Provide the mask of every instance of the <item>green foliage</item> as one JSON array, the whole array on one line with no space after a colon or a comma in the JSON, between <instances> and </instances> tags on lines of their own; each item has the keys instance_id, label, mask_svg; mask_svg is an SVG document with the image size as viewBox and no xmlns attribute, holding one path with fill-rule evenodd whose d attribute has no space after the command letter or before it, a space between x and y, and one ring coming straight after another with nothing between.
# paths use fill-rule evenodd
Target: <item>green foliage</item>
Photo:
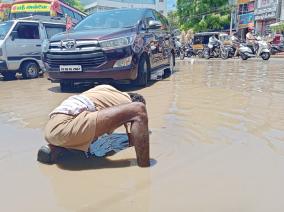
<instances>
[{"instance_id":1,"label":"green foliage","mask_svg":"<svg viewBox=\"0 0 284 212\"><path fill-rule=\"evenodd\" d=\"M183 30L192 29L196 32L205 31L219 30L224 29L224 27L230 23L230 14L231 8L228 3L228 0L177 0L177 16L178 14L180 28Z\"/></svg>"},{"instance_id":2,"label":"green foliage","mask_svg":"<svg viewBox=\"0 0 284 212\"><path fill-rule=\"evenodd\" d=\"M64 2L65 2L71 6L78 9L82 11L84 11L84 8L81 3L80 0L64 0Z\"/></svg>"},{"instance_id":3,"label":"green foliage","mask_svg":"<svg viewBox=\"0 0 284 212\"><path fill-rule=\"evenodd\" d=\"M282 33L280 32L284 32L284 22L279 23L278 25L274 26L271 27L272 31Z\"/></svg>"},{"instance_id":4,"label":"green foliage","mask_svg":"<svg viewBox=\"0 0 284 212\"><path fill-rule=\"evenodd\" d=\"M167 20L168 20L170 25L172 29L178 29L179 27L177 12L175 11L170 11L167 15Z\"/></svg>"}]
</instances>

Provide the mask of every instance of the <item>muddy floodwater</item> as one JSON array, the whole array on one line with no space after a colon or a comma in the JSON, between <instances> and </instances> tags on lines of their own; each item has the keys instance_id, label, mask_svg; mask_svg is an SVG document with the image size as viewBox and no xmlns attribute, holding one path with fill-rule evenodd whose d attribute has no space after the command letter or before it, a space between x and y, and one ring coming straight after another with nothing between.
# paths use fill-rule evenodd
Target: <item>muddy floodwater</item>
<instances>
[{"instance_id":1,"label":"muddy floodwater","mask_svg":"<svg viewBox=\"0 0 284 212\"><path fill-rule=\"evenodd\" d=\"M0 211L7 212L71 212L91 212L95 211L106 212L171 212L175 211L184 212L284 212L284 59L272 59L268 61L256 60L241 61L237 59L224 61L218 60L199 60L179 61L174 74L169 78L137 91L146 97L149 119L152 166L148 168L137 168L134 149L129 148L114 155L101 159L93 158L88 160L78 157L69 159L63 164L50 166L39 164L36 160L37 149L44 143L42 130L47 120L48 113L64 99L73 94L60 92L57 84L52 84L44 78L32 80L0 81ZM131 90L128 86L122 89Z\"/></svg>"}]
</instances>

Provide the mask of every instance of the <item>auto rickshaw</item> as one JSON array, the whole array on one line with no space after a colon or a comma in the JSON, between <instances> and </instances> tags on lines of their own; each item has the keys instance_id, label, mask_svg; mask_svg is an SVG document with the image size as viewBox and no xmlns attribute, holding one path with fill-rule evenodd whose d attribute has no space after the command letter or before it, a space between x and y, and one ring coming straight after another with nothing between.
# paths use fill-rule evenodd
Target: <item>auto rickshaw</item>
<instances>
[{"instance_id":1,"label":"auto rickshaw","mask_svg":"<svg viewBox=\"0 0 284 212\"><path fill-rule=\"evenodd\" d=\"M220 33L219 35L219 39L223 44L223 45L227 46L225 45L232 45L232 43L230 35L229 35L225 33Z\"/></svg>"},{"instance_id":2,"label":"auto rickshaw","mask_svg":"<svg viewBox=\"0 0 284 212\"><path fill-rule=\"evenodd\" d=\"M216 35L219 40L219 38L220 32L201 32L203 33L198 33L194 34L193 40L192 42L192 46L194 53L200 57L203 57L203 51L207 44L208 46L209 39L212 35Z\"/></svg>"}]
</instances>

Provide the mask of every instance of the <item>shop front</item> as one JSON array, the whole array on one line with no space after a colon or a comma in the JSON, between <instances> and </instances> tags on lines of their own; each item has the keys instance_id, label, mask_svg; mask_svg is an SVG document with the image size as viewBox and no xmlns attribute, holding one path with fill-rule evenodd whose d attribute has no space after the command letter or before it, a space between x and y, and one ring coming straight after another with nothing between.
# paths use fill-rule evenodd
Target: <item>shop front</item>
<instances>
[{"instance_id":1,"label":"shop front","mask_svg":"<svg viewBox=\"0 0 284 212\"><path fill-rule=\"evenodd\" d=\"M256 9L254 13L255 14L256 28L256 32L262 35L265 35L270 33L271 31L269 26L272 24L277 22L280 14L280 11L278 11L279 5L279 0L258 0L256 5Z\"/></svg>"}]
</instances>

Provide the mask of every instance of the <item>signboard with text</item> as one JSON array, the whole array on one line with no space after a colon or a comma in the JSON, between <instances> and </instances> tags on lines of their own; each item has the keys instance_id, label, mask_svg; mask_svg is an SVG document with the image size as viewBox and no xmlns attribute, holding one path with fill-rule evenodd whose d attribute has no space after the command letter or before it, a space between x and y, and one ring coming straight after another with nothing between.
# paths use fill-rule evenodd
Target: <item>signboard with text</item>
<instances>
[{"instance_id":1,"label":"signboard with text","mask_svg":"<svg viewBox=\"0 0 284 212\"><path fill-rule=\"evenodd\" d=\"M262 0L258 1L257 7L255 11L255 20L275 19L277 15L278 0Z\"/></svg>"},{"instance_id":2,"label":"signboard with text","mask_svg":"<svg viewBox=\"0 0 284 212\"><path fill-rule=\"evenodd\" d=\"M50 12L50 3L36 2L34 3L22 3L14 4L11 9L11 13L31 12Z\"/></svg>"},{"instance_id":3,"label":"signboard with text","mask_svg":"<svg viewBox=\"0 0 284 212\"><path fill-rule=\"evenodd\" d=\"M276 6L278 4L278 0L258 0L257 4L257 8L262 8Z\"/></svg>"},{"instance_id":4,"label":"signboard with text","mask_svg":"<svg viewBox=\"0 0 284 212\"><path fill-rule=\"evenodd\" d=\"M246 13L248 14L239 15L239 28L255 27L254 26L254 14L252 13Z\"/></svg>"}]
</instances>

